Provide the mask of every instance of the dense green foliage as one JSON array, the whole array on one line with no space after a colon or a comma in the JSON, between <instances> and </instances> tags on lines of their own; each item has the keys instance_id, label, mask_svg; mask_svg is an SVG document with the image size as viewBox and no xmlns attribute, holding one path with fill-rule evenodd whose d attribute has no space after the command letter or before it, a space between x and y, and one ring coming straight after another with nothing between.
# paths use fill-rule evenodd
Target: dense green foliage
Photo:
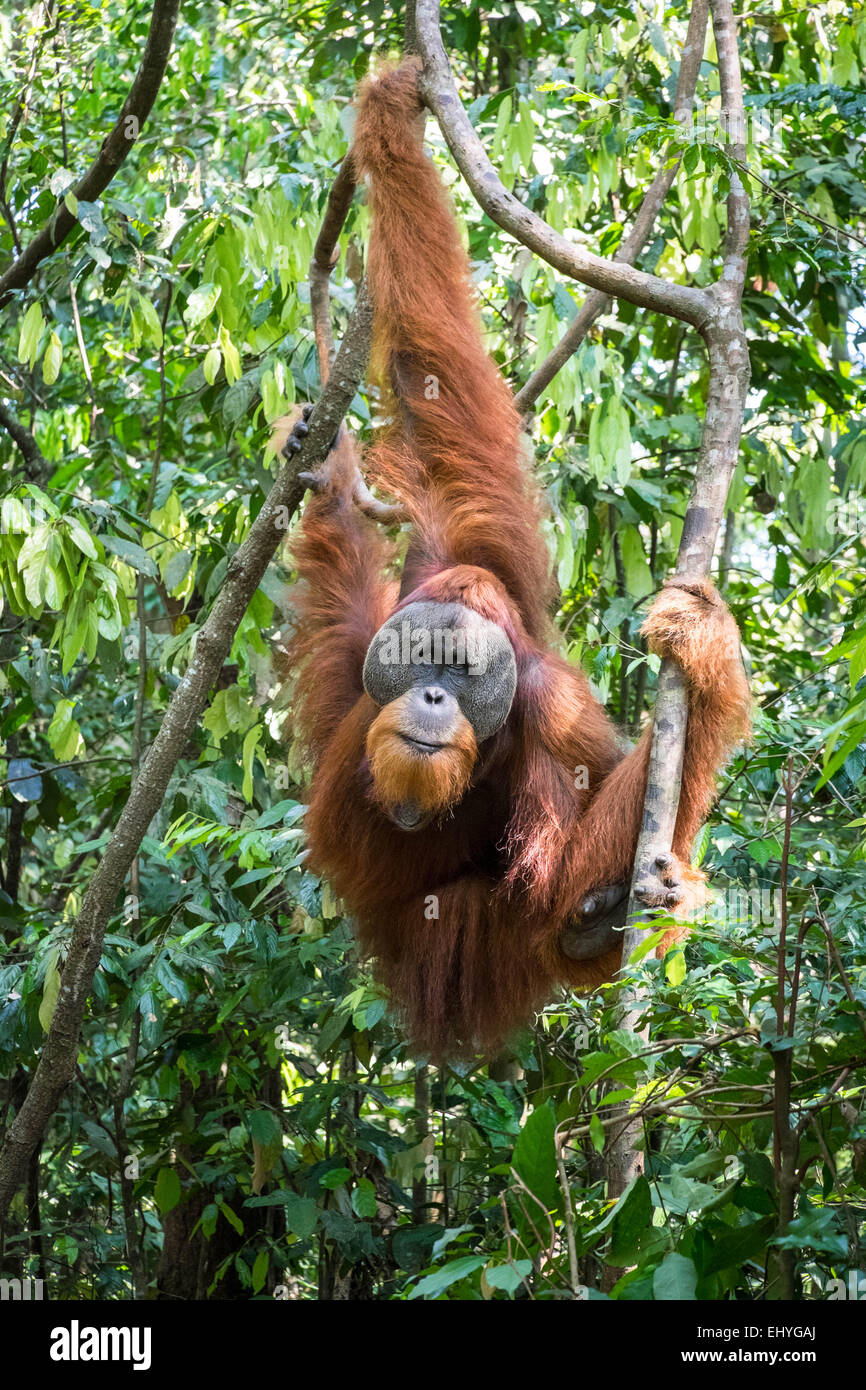
<instances>
[{"instance_id":1,"label":"dense green foliage","mask_svg":"<svg viewBox=\"0 0 866 1390\"><path fill-rule=\"evenodd\" d=\"M44 1275L56 1296L128 1298L158 1288L173 1297L568 1298L577 1279L597 1295L603 1261L631 1267L614 1294L627 1299L761 1297L780 1249L794 1250L797 1296L820 1298L861 1266L866 1203L864 767L866 763L866 424L864 420L865 24L843 2L770 1L739 29L751 132L753 227L744 311L752 356L752 384L719 577L742 631L757 703L753 744L729 767L714 820L698 848L719 889L719 910L665 961L644 960L652 1047L613 1027L610 993L554 1001L508 1057L488 1068L436 1070L409 1056L330 891L303 867L304 769L291 741L289 687L277 692L271 653L291 621L291 574L278 556L248 611L202 727L187 746L107 935L73 1080L10 1216L2 1274ZM186 4L155 111L100 203L76 205L77 229L5 309L0 327L0 397L39 447L28 459L0 429L2 642L0 685L0 1124L19 1108L54 1008L72 920L139 761L189 661L197 630L269 486L267 423L319 389L307 287L310 253L351 123L351 90L376 50L400 47L402 14L381 4L278 6ZM442 30L470 115L505 183L556 227L611 256L672 136L684 160L641 266L701 285L717 273L728 166L710 112L719 87L710 43L698 91L706 130L677 137L670 104L688 8L584 3L447 6ZM533 433L560 585L563 645L632 733L652 706L655 671L638 638L642 606L674 562L707 389L705 355L696 333L624 303L605 315L538 405ZM0 21L0 274L45 223L118 114L141 54L150 6L14 6ZM498 231L470 200L431 121L427 133L465 226L492 351L516 388L561 336L583 294ZM648 1169L612 1211L599 1167L607 1106L626 1097L646 1107ZM369 217L356 198L332 284L337 332L352 304ZM794 1220L780 1219L779 1126L796 1135ZM787 928L785 991L790 1028L776 1017L781 916ZM371 401L359 395L349 423L370 430ZM792 1132L777 1105L788 1067Z\"/></svg>"}]
</instances>

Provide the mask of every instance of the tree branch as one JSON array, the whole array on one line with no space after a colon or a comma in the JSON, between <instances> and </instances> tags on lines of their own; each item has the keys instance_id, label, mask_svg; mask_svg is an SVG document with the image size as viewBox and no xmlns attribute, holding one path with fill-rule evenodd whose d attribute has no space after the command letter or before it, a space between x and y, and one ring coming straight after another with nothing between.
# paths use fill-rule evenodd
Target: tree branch
<instances>
[{"instance_id":1,"label":"tree branch","mask_svg":"<svg viewBox=\"0 0 866 1390\"><path fill-rule=\"evenodd\" d=\"M528 414L541 394L581 344L592 325L610 306L611 296L595 289L585 299L573 321L545 360L538 366L515 396L515 403L522 414ZM691 115L705 46L709 0L695 0L691 13L678 76L674 104L675 119L685 127ZM659 170L645 194L631 229L613 256L613 262L633 266L647 242L658 214L676 177L681 162L678 158L674 163Z\"/></svg>"},{"instance_id":2,"label":"tree branch","mask_svg":"<svg viewBox=\"0 0 866 1390\"><path fill-rule=\"evenodd\" d=\"M309 271L310 298L321 383L323 387L328 381L334 356L334 344L330 311L330 275L339 258L338 240L350 208L356 185L354 163L350 152L345 158L330 190L324 220L315 244ZM371 491L357 466L353 486L353 502L364 514L384 524L395 524L407 520L407 513L400 504L381 501Z\"/></svg>"},{"instance_id":3,"label":"tree branch","mask_svg":"<svg viewBox=\"0 0 866 1390\"><path fill-rule=\"evenodd\" d=\"M750 370L741 306L746 266L745 252L749 233L749 203L743 184L733 171L727 202L727 221L721 278L709 290L714 309L702 331L708 349L710 373L706 408L692 494L686 513L675 570L676 577L687 581L708 577L737 457ZM655 857L670 850L677 817L687 720L685 683L679 667L666 660L662 665L654 717L653 740L642 827L636 855L633 884L648 875ZM733 139L733 157L743 161L745 121L735 23L730 0L710 0L719 59L723 109ZM633 925L625 932L624 961L640 940L640 930ZM629 914L633 919L638 905L633 895Z\"/></svg>"},{"instance_id":4,"label":"tree branch","mask_svg":"<svg viewBox=\"0 0 866 1390\"><path fill-rule=\"evenodd\" d=\"M349 153L342 163L329 193L325 215L314 249L309 272L311 309L322 385L326 382L335 353L329 307L329 285L330 275L339 258L338 240L350 208L356 185L353 159Z\"/></svg>"},{"instance_id":5,"label":"tree branch","mask_svg":"<svg viewBox=\"0 0 866 1390\"><path fill-rule=\"evenodd\" d=\"M206 705L209 694L228 655L239 624L285 529L286 519L297 509L304 492L297 473L323 459L364 374L369 349L372 313L366 290L362 285L344 340L310 424L310 431L300 451L284 463L247 537L230 562L222 589L198 634L188 669L174 693L83 900L70 941L55 1012L31 1086L0 1150L0 1218L24 1177L26 1165L75 1070L80 1028L86 1002L101 955L104 933L125 878L150 823L161 804L173 770Z\"/></svg>"},{"instance_id":6,"label":"tree branch","mask_svg":"<svg viewBox=\"0 0 866 1390\"><path fill-rule=\"evenodd\" d=\"M709 317L713 303L705 290L671 283L620 262L608 261L567 240L504 188L469 120L455 88L440 33L438 0L419 0L416 9L416 38L424 66L419 78L419 93L437 118L452 155L476 200L492 220L562 273L608 295L681 319L701 329Z\"/></svg>"},{"instance_id":7,"label":"tree branch","mask_svg":"<svg viewBox=\"0 0 866 1390\"><path fill-rule=\"evenodd\" d=\"M32 433L21 424L4 404L0 401L0 422L19 449L27 466L29 480L36 482L45 481L52 473L52 467L44 457Z\"/></svg>"},{"instance_id":8,"label":"tree branch","mask_svg":"<svg viewBox=\"0 0 866 1390\"><path fill-rule=\"evenodd\" d=\"M713 310L700 328L708 349L710 369L707 402L692 494L686 513L675 570L677 579L694 580L708 575L737 457L749 376L749 357L741 310L749 229L749 203L740 179L732 173L727 205L727 221L721 277L708 291ZM682 670L667 658L661 665L654 716L649 772L633 873L627 923L623 938L623 962L627 962L641 941L643 913L636 889L642 880L651 877L656 857L670 852L677 819L687 727L687 693ZM735 23L730 0L710 0L720 71L723 108L733 140L732 155L743 161L745 124ZM606 1154L609 1197L619 1196L640 1167L639 1128L630 1116ZM637 990L630 983L620 991L617 1026L641 1032L640 1002ZM610 1278L615 1279L618 1271L610 1269Z\"/></svg>"},{"instance_id":9,"label":"tree branch","mask_svg":"<svg viewBox=\"0 0 866 1390\"><path fill-rule=\"evenodd\" d=\"M106 188L127 156L153 106L166 69L181 0L155 0L148 36L142 61L114 127L105 139L96 158L72 191L78 201L95 201ZM64 199L59 199L47 223L0 278L0 308L4 307L15 290L21 290L29 283L40 263L55 251L78 222L68 208Z\"/></svg>"}]
</instances>

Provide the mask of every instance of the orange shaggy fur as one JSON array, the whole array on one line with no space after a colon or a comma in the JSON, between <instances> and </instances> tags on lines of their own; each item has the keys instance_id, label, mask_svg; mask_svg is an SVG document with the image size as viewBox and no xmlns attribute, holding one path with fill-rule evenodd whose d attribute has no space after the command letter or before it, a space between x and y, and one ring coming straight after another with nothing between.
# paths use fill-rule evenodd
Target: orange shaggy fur
<instances>
[{"instance_id":1,"label":"orange shaggy fur","mask_svg":"<svg viewBox=\"0 0 866 1390\"><path fill-rule=\"evenodd\" d=\"M620 965L619 950L591 962L572 963L559 950L561 929L594 887L629 880L640 823L650 747L646 734L628 756L582 673L555 654L548 616L553 592L536 485L521 463L520 422L508 389L484 350L465 257L444 189L420 142L414 61L364 83L359 95L353 159L370 184L373 222L367 270L374 304L374 359L391 389L393 424L365 461L372 478L404 502L415 525L400 588L382 578L392 552L373 526L353 508L348 485L353 445L342 437L332 488L308 500L293 554L302 582L291 658L299 670L296 712L316 765L306 825L312 866L327 875L356 918L360 942L390 990L416 1049L438 1057L499 1046L561 984L586 987L610 978ZM420 775L406 750L395 747L400 708L379 709L362 690L361 669L370 639L396 608L420 598L461 602L501 625L513 645L517 663L517 692L505 727L476 750L462 730L451 754ZM747 728L749 699L734 621L712 585L666 586L643 627L652 649L679 662L688 680L688 733L674 851L687 865L692 840L712 801L715 770ZM415 834L400 830L381 810L382 799L411 793L427 806L449 804L449 812ZM574 775L586 767L588 786Z\"/></svg>"},{"instance_id":2,"label":"orange shaggy fur","mask_svg":"<svg viewBox=\"0 0 866 1390\"><path fill-rule=\"evenodd\" d=\"M413 800L423 810L443 811L460 799L468 787L478 752L473 728L464 717L459 716L450 732L450 743L431 756L411 752L402 734L409 732L403 710L410 697L408 693L385 706L373 722L367 735L366 746L376 799L384 805Z\"/></svg>"}]
</instances>

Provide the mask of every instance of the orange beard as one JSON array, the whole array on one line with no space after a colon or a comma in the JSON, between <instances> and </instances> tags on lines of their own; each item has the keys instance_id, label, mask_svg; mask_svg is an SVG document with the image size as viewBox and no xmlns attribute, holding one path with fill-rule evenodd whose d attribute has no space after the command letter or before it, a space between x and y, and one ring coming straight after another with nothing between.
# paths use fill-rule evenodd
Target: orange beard
<instances>
[{"instance_id":1,"label":"orange beard","mask_svg":"<svg viewBox=\"0 0 866 1390\"><path fill-rule=\"evenodd\" d=\"M392 701L382 709L368 731L366 745L377 801L385 807L413 801L425 812L444 810L462 797L468 787L477 755L477 746L472 725L459 713L447 735L447 743L435 753L425 753L407 743L402 735L412 731L404 705L407 695Z\"/></svg>"}]
</instances>

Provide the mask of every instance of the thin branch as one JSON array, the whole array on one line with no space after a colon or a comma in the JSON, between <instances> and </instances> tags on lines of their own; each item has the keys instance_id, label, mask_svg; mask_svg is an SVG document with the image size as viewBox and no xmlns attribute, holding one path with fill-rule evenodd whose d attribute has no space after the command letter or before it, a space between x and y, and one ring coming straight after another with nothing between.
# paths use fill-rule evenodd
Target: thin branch
<instances>
[{"instance_id":1,"label":"thin branch","mask_svg":"<svg viewBox=\"0 0 866 1390\"><path fill-rule=\"evenodd\" d=\"M314 249L309 270L310 299L321 384L323 388L329 379L335 351L330 311L330 275L339 258L339 238L350 208L356 185L353 159L350 153L344 160L330 190L325 215ZM353 499L360 512L384 524L402 523L409 518L402 505L380 501L371 492L357 466L353 486Z\"/></svg>"},{"instance_id":2,"label":"thin branch","mask_svg":"<svg viewBox=\"0 0 866 1390\"><path fill-rule=\"evenodd\" d=\"M530 376L515 397L515 403L522 414L526 414L562 367L582 343L592 325L611 305L611 297L596 289L586 297L575 318L549 355ZM687 125L694 105L695 93L705 46L709 0L695 0L691 13L678 75L674 106L674 118L684 129ZM657 216L678 173L680 163L678 159L657 173L644 196L632 227L613 256L613 262L633 266L648 240Z\"/></svg>"},{"instance_id":3,"label":"thin branch","mask_svg":"<svg viewBox=\"0 0 866 1390\"><path fill-rule=\"evenodd\" d=\"M75 1070L79 1034L86 1003L101 956L103 937L128 871L150 823L162 802L175 766L206 705L244 613L304 492L297 473L318 463L327 453L335 432L360 384L369 352L372 313L366 289L362 286L331 376L318 403L302 448L285 462L245 540L231 560L220 592L197 637L189 667L176 689L87 890L71 936L54 1016L28 1093L6 1135L0 1155L0 1216L5 1213L25 1175L27 1163Z\"/></svg>"},{"instance_id":4,"label":"thin branch","mask_svg":"<svg viewBox=\"0 0 866 1390\"><path fill-rule=\"evenodd\" d=\"M69 294L77 345L87 386L90 403L90 423L91 439L94 431L98 413L92 372L82 328L74 280L70 276L69 285Z\"/></svg>"},{"instance_id":5,"label":"thin branch","mask_svg":"<svg viewBox=\"0 0 866 1390\"><path fill-rule=\"evenodd\" d=\"M330 189L324 219L314 249L309 271L310 295L321 383L325 385L335 354L335 349L329 311L329 284L331 272L339 258L338 240L350 208L356 186L353 160L350 153L344 160Z\"/></svg>"},{"instance_id":6,"label":"thin branch","mask_svg":"<svg viewBox=\"0 0 866 1390\"><path fill-rule=\"evenodd\" d=\"M152 108L164 76L173 39L181 0L155 0L147 41L141 63L115 125L103 142L97 157L72 191L78 201L95 201L104 191L127 156ZM0 308L4 307L14 291L23 289L32 279L39 265L59 247L77 224L77 219L69 210L65 198L58 201L48 221L0 279Z\"/></svg>"},{"instance_id":7,"label":"thin branch","mask_svg":"<svg viewBox=\"0 0 866 1390\"><path fill-rule=\"evenodd\" d=\"M32 433L21 424L4 404L0 401L0 422L19 449L24 459L30 480L36 482L48 480L53 470L52 465L45 459Z\"/></svg>"},{"instance_id":8,"label":"thin branch","mask_svg":"<svg viewBox=\"0 0 866 1390\"><path fill-rule=\"evenodd\" d=\"M752 170L748 169L743 163L736 161L736 166L743 170L749 179L755 182L772 196L783 203L787 215L788 208L798 217L812 222L821 227L823 231L834 238L838 248L840 236L866 248L866 240L843 226L830 223L794 200L777 187L763 179Z\"/></svg>"},{"instance_id":9,"label":"thin branch","mask_svg":"<svg viewBox=\"0 0 866 1390\"><path fill-rule=\"evenodd\" d=\"M129 1042L121 1068L117 1088L113 1100L114 1126L114 1140L117 1153L121 1200L124 1218L126 1252L132 1278L134 1298L144 1299L147 1283L147 1273L142 1251L141 1234L136 1217L133 1179L128 1169L129 1149L125 1120L125 1102L132 1088L139 1047L141 1022L141 1008L137 1004L131 1025Z\"/></svg>"},{"instance_id":10,"label":"thin branch","mask_svg":"<svg viewBox=\"0 0 866 1390\"><path fill-rule=\"evenodd\" d=\"M566 1243L569 1265L569 1281L572 1293L575 1298L580 1298L580 1283L576 1242L573 1201L563 1154L563 1137L558 1131L555 1135L555 1150L557 1169L562 1197L564 1222L566 1231Z\"/></svg>"},{"instance_id":11,"label":"thin branch","mask_svg":"<svg viewBox=\"0 0 866 1390\"><path fill-rule=\"evenodd\" d=\"M424 66L419 78L420 95L435 114L452 155L476 200L492 220L562 273L606 294L679 318L701 329L712 312L712 300L705 290L671 283L622 263L606 260L567 240L523 204L503 186L471 124L455 88L440 32L438 0L419 0L416 9L416 35Z\"/></svg>"},{"instance_id":12,"label":"thin branch","mask_svg":"<svg viewBox=\"0 0 866 1390\"><path fill-rule=\"evenodd\" d=\"M858 1000L843 964L839 950L829 923L821 908L817 892L812 884L812 894L815 904L816 918L824 933L830 955L836 968L846 994L857 1018L861 1031L866 1039L866 1012Z\"/></svg>"}]
</instances>

